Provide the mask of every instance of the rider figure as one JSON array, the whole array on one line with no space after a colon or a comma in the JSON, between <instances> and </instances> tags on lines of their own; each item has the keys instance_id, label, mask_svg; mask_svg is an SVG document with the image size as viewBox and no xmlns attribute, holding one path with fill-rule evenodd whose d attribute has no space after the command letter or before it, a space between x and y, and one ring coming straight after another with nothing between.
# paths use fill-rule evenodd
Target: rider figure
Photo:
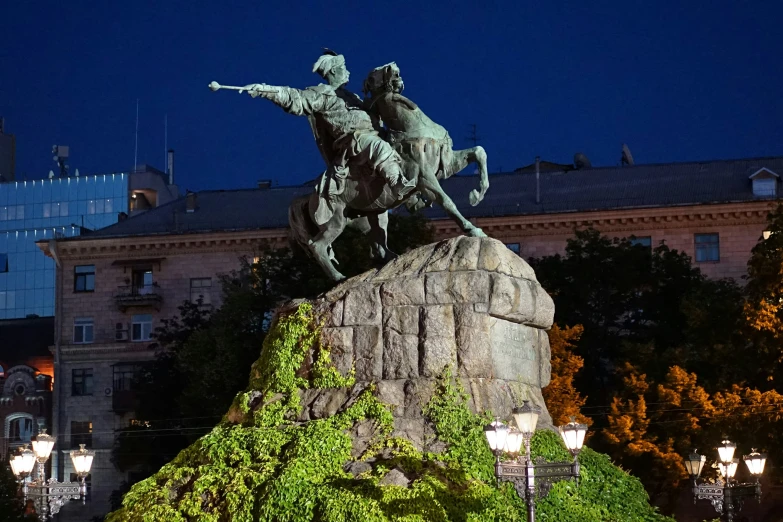
<instances>
[{"instance_id":1,"label":"rider figure","mask_svg":"<svg viewBox=\"0 0 783 522\"><path fill-rule=\"evenodd\" d=\"M364 110L361 98L345 88L350 75L345 65L344 57L327 50L313 66L313 70L329 82L302 90L294 88L253 84L246 87L253 97L260 96L265 97L291 114L308 116L320 149L328 166L318 182L319 201L315 216L316 223L321 226L330 219L333 213L330 201L331 197L342 193L349 166L365 165L384 178L398 200L413 189L413 185L403 176L400 157L390 144L379 137L379 121Z\"/></svg>"}]
</instances>

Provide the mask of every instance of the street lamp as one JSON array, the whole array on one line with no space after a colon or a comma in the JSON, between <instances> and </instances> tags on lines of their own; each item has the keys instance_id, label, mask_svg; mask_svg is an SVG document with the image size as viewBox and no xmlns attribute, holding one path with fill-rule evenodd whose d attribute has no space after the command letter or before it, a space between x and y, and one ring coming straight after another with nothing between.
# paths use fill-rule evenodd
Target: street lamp
<instances>
[{"instance_id":1,"label":"street lamp","mask_svg":"<svg viewBox=\"0 0 783 522\"><path fill-rule=\"evenodd\" d=\"M90 470L94 456L94 452L86 449L86 444L80 444L80 450L71 450L70 454L76 474L80 481L80 495L84 501L86 497L87 490L86 485L86 478Z\"/></svg>"},{"instance_id":2,"label":"street lamp","mask_svg":"<svg viewBox=\"0 0 783 522\"><path fill-rule=\"evenodd\" d=\"M32 442L33 450L28 449L25 444L20 452L12 457L10 461L12 470L20 483L25 502L31 497L40 520L47 520L49 516L57 514L66 501L80 498L84 501L86 497L86 483L85 479L89 472L95 452L87 450L81 444L81 449L71 451L71 458L81 483L65 482L58 482L54 477L46 481L45 470L45 465L50 456L56 440L42 429L40 434ZM28 481L37 462L38 466L36 480Z\"/></svg>"},{"instance_id":3,"label":"street lamp","mask_svg":"<svg viewBox=\"0 0 783 522\"><path fill-rule=\"evenodd\" d=\"M757 482L763 472L767 459L767 455L758 453L755 448L752 448L752 452L750 455L742 456L748 468L749 472L755 479Z\"/></svg>"},{"instance_id":4,"label":"street lamp","mask_svg":"<svg viewBox=\"0 0 783 522\"><path fill-rule=\"evenodd\" d=\"M736 513L740 511L746 499L754 496L760 503L761 495L761 488L759 480L766 463L767 455L759 453L753 448L751 454L743 456L749 472L754 479L754 483L738 483L734 478L738 470L739 464L739 458L735 458L736 444L724 438L721 445L717 448L719 457L718 467L721 476L713 482L697 482L707 457L699 455L695 449L685 461L685 465L692 481L692 492L695 504L698 500L705 499L710 501L713 507L720 516L725 515L728 521L732 522Z\"/></svg>"},{"instance_id":5,"label":"street lamp","mask_svg":"<svg viewBox=\"0 0 783 522\"><path fill-rule=\"evenodd\" d=\"M587 425L583 424L577 423L574 416L571 416L568 424L559 427L558 429L569 452L575 457L579 454L583 445L587 430Z\"/></svg>"},{"instance_id":6,"label":"street lamp","mask_svg":"<svg viewBox=\"0 0 783 522\"><path fill-rule=\"evenodd\" d=\"M535 522L535 498L546 496L553 484L559 480L578 479L579 473L579 465L577 457L582 447L587 429L587 425L576 423L572 416L570 423L558 428L566 446L573 457L573 462L559 462L547 463L540 457L534 462L531 455L531 441L542 409L523 400L523 405L512 411L516 429L505 424L497 419L485 427L484 432L489 446L496 458L495 473L498 483L505 481L512 482L517 492L526 502L528 513L528 522ZM510 460L505 461L500 459L504 454L510 456ZM524 454L521 452L524 443Z\"/></svg>"},{"instance_id":7,"label":"street lamp","mask_svg":"<svg viewBox=\"0 0 783 522\"><path fill-rule=\"evenodd\" d=\"M27 479L31 474L36 462L34 453L24 444L18 453L11 458L10 462L13 473L21 484L24 495L27 496Z\"/></svg>"},{"instance_id":8,"label":"street lamp","mask_svg":"<svg viewBox=\"0 0 783 522\"><path fill-rule=\"evenodd\" d=\"M706 460L706 456L700 455L698 454L696 449L694 449L685 462L686 469L690 476L691 480L695 481L700 475Z\"/></svg>"}]
</instances>

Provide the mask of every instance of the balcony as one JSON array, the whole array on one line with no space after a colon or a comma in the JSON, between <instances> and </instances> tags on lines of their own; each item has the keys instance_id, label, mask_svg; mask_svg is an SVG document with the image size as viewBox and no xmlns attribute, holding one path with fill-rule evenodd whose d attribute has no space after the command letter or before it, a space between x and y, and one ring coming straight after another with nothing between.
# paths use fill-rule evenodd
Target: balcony
<instances>
[{"instance_id":1,"label":"balcony","mask_svg":"<svg viewBox=\"0 0 783 522\"><path fill-rule=\"evenodd\" d=\"M112 396L112 410L118 414L122 414L135 411L137 404L135 391L129 390L114 390Z\"/></svg>"},{"instance_id":2,"label":"balcony","mask_svg":"<svg viewBox=\"0 0 783 522\"><path fill-rule=\"evenodd\" d=\"M159 311L163 300L161 289L154 283L147 285L131 285L118 287L118 292L115 296L115 302L120 311L124 311L132 307L152 307Z\"/></svg>"}]
</instances>

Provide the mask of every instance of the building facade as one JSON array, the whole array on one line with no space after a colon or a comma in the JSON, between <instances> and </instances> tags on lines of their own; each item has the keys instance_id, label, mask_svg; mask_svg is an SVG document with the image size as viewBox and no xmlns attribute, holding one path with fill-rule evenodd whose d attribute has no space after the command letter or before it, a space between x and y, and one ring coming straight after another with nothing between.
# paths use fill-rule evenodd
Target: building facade
<instances>
[{"instance_id":1,"label":"building facade","mask_svg":"<svg viewBox=\"0 0 783 522\"><path fill-rule=\"evenodd\" d=\"M169 179L161 172L146 165L131 173L119 173L0 183L0 319L22 318L31 315L54 316L54 262L41 254L34 242L58 237L71 237L80 235L84 230L96 230L117 222L120 216L152 208L178 197L176 186L168 184Z\"/></svg>"},{"instance_id":2,"label":"building facade","mask_svg":"<svg viewBox=\"0 0 783 522\"><path fill-rule=\"evenodd\" d=\"M0 321L0 421L2 429L0 433L0 458L5 462L16 449L23 444L29 444L32 437L42 429L51 426L51 397L53 369L52 357L47 348L53 344L54 322L52 317Z\"/></svg>"},{"instance_id":3,"label":"building facade","mask_svg":"<svg viewBox=\"0 0 783 522\"><path fill-rule=\"evenodd\" d=\"M743 203L718 204L707 207L673 207L650 209L636 209L548 214L545 221L539 216L488 217L471 219L473 223L480 227L490 236L502 241L525 259L564 254L568 239L574 238L574 231L593 227L608 237L634 237L635 242L653 248L663 243L690 256L693 263L708 277L717 278L729 277L741 284L752 249L762 237L767 221L767 214L776 207L776 201L763 200ZM452 237L460 232L455 225L445 220L433 221L437 238Z\"/></svg>"},{"instance_id":4,"label":"building facade","mask_svg":"<svg viewBox=\"0 0 783 522\"><path fill-rule=\"evenodd\" d=\"M781 186L779 173L783 172L783 157L563 170L559 167L537 174L527 166L518 172L490 176L491 184L485 200L475 207L470 207L466 195L476 183L475 177L450 178L444 186L468 219L491 236L504 241L526 258L562 254L575 230L593 228L610 237L636 237L637 242L654 247L663 242L671 248L686 253L705 275L716 278L731 277L741 284L752 248L761 239L767 220L767 214L780 202ZM460 230L437 209L429 209L437 237L452 237Z\"/></svg>"},{"instance_id":5,"label":"building facade","mask_svg":"<svg viewBox=\"0 0 783 522\"><path fill-rule=\"evenodd\" d=\"M53 428L58 439L54 467L55 476L68 479L73 471L67 453L82 443L96 451L91 474L91 502L83 508L68 510L79 520L106 513L110 507L109 496L130 474L117 470L110 460L116 431L143 419L135 418L133 381L143 363L155 357L151 334L164 320L176 315L183 301L202 302L205 307L219 307L222 295L219 276L241 268L243 258L253 261L274 239L267 231L202 231L191 233L137 233L138 229L154 229L143 222L165 217L187 228L203 219L194 196L177 200L160 209L88 235L39 242L38 246L57 264L56 328L54 346L57 364L54 394ZM186 207L189 202L194 206L190 213Z\"/></svg>"}]
</instances>

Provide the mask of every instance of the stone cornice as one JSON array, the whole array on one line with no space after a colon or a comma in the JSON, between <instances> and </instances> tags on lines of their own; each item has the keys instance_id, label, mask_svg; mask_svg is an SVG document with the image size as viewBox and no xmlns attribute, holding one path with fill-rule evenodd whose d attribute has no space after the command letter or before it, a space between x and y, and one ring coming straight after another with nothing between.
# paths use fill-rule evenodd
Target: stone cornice
<instances>
[{"instance_id":1,"label":"stone cornice","mask_svg":"<svg viewBox=\"0 0 783 522\"><path fill-rule=\"evenodd\" d=\"M121 353L142 353L146 352L153 356L155 351L149 348L149 344L142 342L122 342L118 343L92 344L66 345L61 345L61 355L69 357L90 356L104 354L108 354L115 355Z\"/></svg>"},{"instance_id":2,"label":"stone cornice","mask_svg":"<svg viewBox=\"0 0 783 522\"><path fill-rule=\"evenodd\" d=\"M470 221L491 235L500 235L511 232L515 235L530 236L570 234L574 229L582 229L592 227L605 231L614 231L631 233L642 230L659 228L668 229L755 224L765 224L768 212L772 211L778 202L766 200L752 202L673 207L661 207L615 210L495 217L475 218ZM450 219L432 221L438 236L458 235L462 231Z\"/></svg>"},{"instance_id":3,"label":"stone cornice","mask_svg":"<svg viewBox=\"0 0 783 522\"><path fill-rule=\"evenodd\" d=\"M491 235L500 235L511 232L515 235L530 236L568 234L575 229L593 227L603 230L632 233L641 229L658 228L672 229L708 226L719 223L724 225L764 224L766 216L779 202L769 200L734 203L619 209L494 217L479 217L469 220ZM116 258L120 256L129 258L181 254L186 250L205 252L229 252L260 249L264 244L284 245L287 240L287 228L275 228L259 230L120 237L66 239L55 241L60 259ZM438 236L454 236L463 233L451 219L444 218L431 221ZM48 242L41 241L37 244L45 254L52 257Z\"/></svg>"},{"instance_id":4,"label":"stone cornice","mask_svg":"<svg viewBox=\"0 0 783 522\"><path fill-rule=\"evenodd\" d=\"M232 252L240 250L255 250L266 244L277 244L287 240L287 229L269 229L237 232L219 232L110 238L87 238L76 240L62 240L56 241L58 257L62 260L124 257L129 258L144 258L180 254L185 250L204 252ZM39 242L38 245L45 254L52 258L52 253L48 242Z\"/></svg>"}]
</instances>

